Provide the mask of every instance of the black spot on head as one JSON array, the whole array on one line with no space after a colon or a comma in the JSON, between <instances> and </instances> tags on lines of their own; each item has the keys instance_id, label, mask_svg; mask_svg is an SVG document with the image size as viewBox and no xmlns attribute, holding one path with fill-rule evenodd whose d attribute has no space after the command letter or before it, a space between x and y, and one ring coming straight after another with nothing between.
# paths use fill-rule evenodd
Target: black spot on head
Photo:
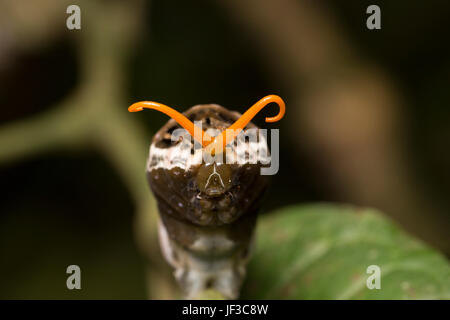
<instances>
[{"instance_id":1,"label":"black spot on head","mask_svg":"<svg viewBox=\"0 0 450 320\"><path fill-rule=\"evenodd\" d=\"M156 142L155 146L159 148L168 148L173 146L181 142L182 141L182 137L181 137L176 141L172 141L172 135L175 130L181 128L179 125L175 125L170 127L166 130L165 131L160 133L161 136L162 134L162 139Z\"/></svg>"},{"instance_id":2,"label":"black spot on head","mask_svg":"<svg viewBox=\"0 0 450 320\"><path fill-rule=\"evenodd\" d=\"M176 129L180 128L180 126L174 126L170 128L167 130L167 133L171 135L175 130Z\"/></svg>"},{"instance_id":3,"label":"black spot on head","mask_svg":"<svg viewBox=\"0 0 450 320\"><path fill-rule=\"evenodd\" d=\"M172 146L173 145L173 141L172 143L171 139L163 138L162 140L158 141L155 145L156 147L161 148L168 148Z\"/></svg>"}]
</instances>

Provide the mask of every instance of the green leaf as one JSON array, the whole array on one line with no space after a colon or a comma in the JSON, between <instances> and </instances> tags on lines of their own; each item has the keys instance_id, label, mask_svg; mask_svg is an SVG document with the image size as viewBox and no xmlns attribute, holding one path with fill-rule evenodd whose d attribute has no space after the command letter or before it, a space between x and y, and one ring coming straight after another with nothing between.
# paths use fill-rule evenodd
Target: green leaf
<instances>
[{"instance_id":1,"label":"green leaf","mask_svg":"<svg viewBox=\"0 0 450 320\"><path fill-rule=\"evenodd\" d=\"M260 218L257 230L256 248L248 269L247 279L241 295L242 299L450 299L450 265L444 256L415 239L406 234L375 209L364 209L347 206L337 206L325 204L306 206L294 206L285 208ZM369 265L378 265L381 271L381 288L369 290L365 282L370 275L366 271Z\"/></svg>"}]
</instances>

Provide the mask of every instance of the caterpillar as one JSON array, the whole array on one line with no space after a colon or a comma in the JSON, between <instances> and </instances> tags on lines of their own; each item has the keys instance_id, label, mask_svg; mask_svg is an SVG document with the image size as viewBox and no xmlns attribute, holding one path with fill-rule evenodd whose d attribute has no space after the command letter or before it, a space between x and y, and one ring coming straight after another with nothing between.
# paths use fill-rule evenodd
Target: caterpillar
<instances>
[{"instance_id":1,"label":"caterpillar","mask_svg":"<svg viewBox=\"0 0 450 320\"><path fill-rule=\"evenodd\" d=\"M249 121L269 103L274 102L278 104L280 110L277 116L266 118L266 122L276 122L284 116L285 104L279 96L269 95L258 101L242 115L216 104L199 105L192 107L182 114L166 105L151 101L143 101L135 103L128 108L130 112L141 111L146 108L163 112L172 118L154 135L150 148L146 169L147 180L156 199L160 217L158 229L161 250L165 259L174 268L174 276L181 287L187 299L195 298L202 290L215 289L228 299L237 299L245 276L247 264L251 254L253 233L260 204L268 183L268 176L260 174L260 168L270 165L270 155L267 141L264 136L259 134L259 128ZM248 139L248 132L255 132L259 139ZM174 134L181 131L185 134Z\"/></svg>"}]
</instances>

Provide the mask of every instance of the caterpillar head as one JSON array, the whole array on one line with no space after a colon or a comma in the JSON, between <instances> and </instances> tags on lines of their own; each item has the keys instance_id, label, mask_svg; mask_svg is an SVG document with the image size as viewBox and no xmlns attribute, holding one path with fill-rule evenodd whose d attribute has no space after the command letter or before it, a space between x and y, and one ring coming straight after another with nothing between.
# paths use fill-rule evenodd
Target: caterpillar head
<instances>
[{"instance_id":1,"label":"caterpillar head","mask_svg":"<svg viewBox=\"0 0 450 320\"><path fill-rule=\"evenodd\" d=\"M193 106L182 115L166 106L151 102L133 104L130 111L139 111L146 107L164 112L172 117L154 136L150 149L146 171L149 184L156 197L160 213L200 226L219 226L233 222L246 213L256 212L268 181L267 177L260 174L261 167L270 165L270 157L266 140L259 129L249 121L257 112L270 102L277 102L280 106L280 112L278 116L266 119L266 121L278 121L284 114L284 104L278 96L268 96L260 101L242 115L215 104Z\"/></svg>"}]
</instances>

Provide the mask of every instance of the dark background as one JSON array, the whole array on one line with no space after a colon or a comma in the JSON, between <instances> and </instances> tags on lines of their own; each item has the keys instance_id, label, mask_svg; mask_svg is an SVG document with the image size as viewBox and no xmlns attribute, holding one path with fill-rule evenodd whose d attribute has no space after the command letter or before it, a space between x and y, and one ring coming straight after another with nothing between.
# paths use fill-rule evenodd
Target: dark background
<instances>
[{"instance_id":1,"label":"dark background","mask_svg":"<svg viewBox=\"0 0 450 320\"><path fill-rule=\"evenodd\" d=\"M14 133L33 119L57 109L83 85L85 70L91 70L80 57L80 34L95 34L94 15L106 16L110 5L120 8L106 20L114 27L102 29L101 39L114 41L114 32L127 32L122 24L132 20L139 21L131 29L119 81L124 99L118 102L121 117L132 118L143 128L146 154L153 133L167 121L167 117L156 112L126 113L128 105L139 100L154 100L183 111L196 104L215 103L242 112L266 94L278 94L287 102L286 116L281 122L268 125L263 123L264 116L277 112L275 107L267 107L253 121L266 128L281 128L280 168L265 199L264 213L289 204L324 201L343 202L379 208L409 232L446 254L450 254L449 227L450 191L450 97L449 93L450 67L449 31L450 3L446 1L232 1L173 1L129 2L136 16L127 14L126 4L115 1L95 1L95 5L79 2L82 12L81 31L69 31L65 26L67 3L37 0L34 4L24 1L2 0L0 4L0 215L0 298L146 298L145 255L139 252L134 229L136 202L118 169L101 147L84 139L32 148L34 133L20 140ZM67 291L65 268L72 263L82 267L82 291ZM382 30L369 31L366 27L366 7L378 3L382 13ZM98 123L109 121L106 115L95 119ZM18 144L22 146L23 152L14 152ZM106 45L103 52L114 54ZM71 126L66 118L61 126Z\"/></svg>"}]
</instances>

